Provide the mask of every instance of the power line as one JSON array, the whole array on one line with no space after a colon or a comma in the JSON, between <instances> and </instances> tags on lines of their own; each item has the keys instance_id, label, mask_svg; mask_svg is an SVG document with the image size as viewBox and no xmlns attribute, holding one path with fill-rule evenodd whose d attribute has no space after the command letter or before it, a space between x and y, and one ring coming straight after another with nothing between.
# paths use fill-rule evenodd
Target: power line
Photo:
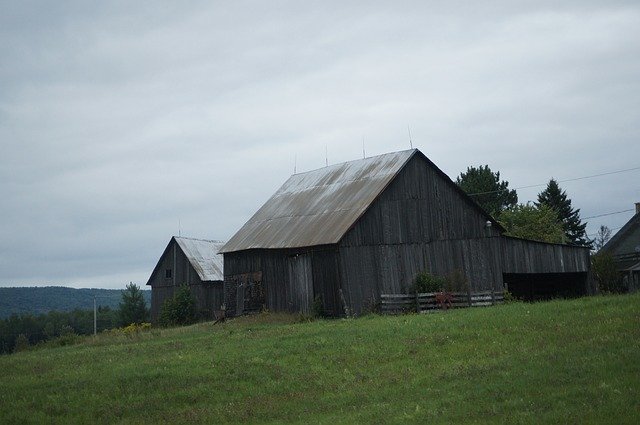
<instances>
[{"instance_id":1,"label":"power line","mask_svg":"<svg viewBox=\"0 0 640 425\"><path fill-rule=\"evenodd\" d=\"M602 217L612 215L628 212L635 210L632 208L633 209L629 209L618 211L606 213L585 217L581 218L583 219L586 219Z\"/></svg>"},{"instance_id":2,"label":"power line","mask_svg":"<svg viewBox=\"0 0 640 425\"><path fill-rule=\"evenodd\" d=\"M608 228L610 231L617 230L625 226L618 226L620 227ZM598 232L595 233L587 234L587 236L594 236L598 235Z\"/></svg>"},{"instance_id":3,"label":"power line","mask_svg":"<svg viewBox=\"0 0 640 425\"><path fill-rule=\"evenodd\" d=\"M591 175L568 179L561 180L557 180L558 183L561 183L575 181L586 179L627 172L631 171L640 170L640 166L631 168L620 170L602 173ZM537 187L544 186L548 183L543 183L541 184L536 184L518 187L510 189L508 188L491 191L481 192L469 194L467 195L471 196L476 196L486 194L496 193L504 191L512 190L516 190Z\"/></svg>"}]
</instances>

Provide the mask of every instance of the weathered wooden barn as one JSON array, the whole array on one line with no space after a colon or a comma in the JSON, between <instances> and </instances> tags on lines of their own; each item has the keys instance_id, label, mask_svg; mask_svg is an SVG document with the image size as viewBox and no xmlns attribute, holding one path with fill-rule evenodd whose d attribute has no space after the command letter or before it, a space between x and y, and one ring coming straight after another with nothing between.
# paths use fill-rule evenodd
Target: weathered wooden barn
<instances>
[{"instance_id":1,"label":"weathered wooden barn","mask_svg":"<svg viewBox=\"0 0 640 425\"><path fill-rule=\"evenodd\" d=\"M223 246L223 242L173 236L169 242L149 278L147 285L151 286L152 291L151 314L153 323L157 322L164 301L173 296L177 288L184 284L188 285L196 301L196 307L199 315L204 318L213 318L213 312L220 309L224 301L223 278L223 256L218 254L219 249Z\"/></svg>"},{"instance_id":2,"label":"weathered wooden barn","mask_svg":"<svg viewBox=\"0 0 640 425\"><path fill-rule=\"evenodd\" d=\"M633 292L640 290L640 203L635 203L635 213L627 223L602 247L602 251L610 253L614 258L617 268L621 272L624 286L630 291Z\"/></svg>"},{"instance_id":3,"label":"weathered wooden barn","mask_svg":"<svg viewBox=\"0 0 640 425\"><path fill-rule=\"evenodd\" d=\"M319 300L326 315L339 316L348 311L358 315L378 302L381 294L406 293L417 273L424 271L443 275L459 269L465 274L473 291L486 290L502 290L505 284L517 295L530 300L564 294L584 294L589 292L589 251L585 248L529 241L503 236L504 229L469 197L420 151L413 149L330 166L313 171L293 175L220 250L224 257L225 301L228 315L239 314L264 306L271 310L310 312L315 300Z\"/></svg>"}]
</instances>

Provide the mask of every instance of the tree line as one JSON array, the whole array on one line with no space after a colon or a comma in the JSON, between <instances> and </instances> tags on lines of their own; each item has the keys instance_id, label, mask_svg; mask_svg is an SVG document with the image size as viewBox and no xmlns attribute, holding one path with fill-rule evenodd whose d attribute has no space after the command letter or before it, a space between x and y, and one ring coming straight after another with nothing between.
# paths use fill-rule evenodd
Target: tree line
<instances>
[{"instance_id":1,"label":"tree line","mask_svg":"<svg viewBox=\"0 0 640 425\"><path fill-rule=\"evenodd\" d=\"M94 311L86 309L76 309L72 311L52 311L41 314L13 314L7 318L0 320L0 353L10 353L17 349L60 338L68 338L79 335L91 335L94 331ZM98 332L128 325L134 323L138 324L149 321L150 313L142 292L137 285L130 283L121 294L121 300L117 309L106 306L98 307L96 313L96 328Z\"/></svg>"}]
</instances>

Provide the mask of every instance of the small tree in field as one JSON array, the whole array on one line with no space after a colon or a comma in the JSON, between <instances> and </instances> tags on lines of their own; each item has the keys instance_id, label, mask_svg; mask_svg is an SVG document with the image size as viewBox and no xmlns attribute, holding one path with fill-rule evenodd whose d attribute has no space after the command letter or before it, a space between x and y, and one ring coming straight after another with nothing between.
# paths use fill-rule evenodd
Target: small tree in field
<instances>
[{"instance_id":1,"label":"small tree in field","mask_svg":"<svg viewBox=\"0 0 640 425\"><path fill-rule=\"evenodd\" d=\"M138 324L142 323L148 320L149 314L142 292L138 286L132 283L130 283L122 293L122 300L119 306L120 326L126 326L133 323Z\"/></svg>"},{"instance_id":2,"label":"small tree in field","mask_svg":"<svg viewBox=\"0 0 640 425\"><path fill-rule=\"evenodd\" d=\"M187 325L195 322L196 318L196 314L195 301L187 284L183 284L175 293L174 296L165 300L160 313L159 322L161 326L165 326Z\"/></svg>"}]
</instances>

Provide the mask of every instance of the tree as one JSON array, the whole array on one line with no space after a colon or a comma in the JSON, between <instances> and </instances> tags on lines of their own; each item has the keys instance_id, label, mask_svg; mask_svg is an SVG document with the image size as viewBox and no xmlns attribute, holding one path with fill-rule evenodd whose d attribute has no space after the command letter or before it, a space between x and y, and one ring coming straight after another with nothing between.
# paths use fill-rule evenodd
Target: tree
<instances>
[{"instance_id":1,"label":"tree","mask_svg":"<svg viewBox=\"0 0 640 425\"><path fill-rule=\"evenodd\" d=\"M468 194L487 212L495 218L498 218L503 210L515 206L518 200L516 191L508 189L509 182L505 181L500 181L500 172L492 172L488 165L476 167L468 167L466 171L462 173L457 177L456 182L460 188Z\"/></svg>"},{"instance_id":2,"label":"tree","mask_svg":"<svg viewBox=\"0 0 640 425\"><path fill-rule=\"evenodd\" d=\"M560 189L558 182L551 178L545 190L538 194L538 201L535 206L544 204L556 211L559 220L570 244L582 246L591 247L592 243L588 238L585 231L587 223L582 223L579 216L580 209L573 209L571 205L571 201L567 196L566 192Z\"/></svg>"},{"instance_id":3,"label":"tree","mask_svg":"<svg viewBox=\"0 0 640 425\"><path fill-rule=\"evenodd\" d=\"M609 240L611 237L611 231L606 225L601 225L593 241L593 249L598 253L602 248Z\"/></svg>"},{"instance_id":4,"label":"tree","mask_svg":"<svg viewBox=\"0 0 640 425\"><path fill-rule=\"evenodd\" d=\"M188 285L184 284L175 292L174 296L165 300L161 309L159 320L160 326L165 326L186 325L195 322L196 316L195 302Z\"/></svg>"},{"instance_id":5,"label":"tree","mask_svg":"<svg viewBox=\"0 0 640 425\"><path fill-rule=\"evenodd\" d=\"M625 290L622 279L612 255L607 252L600 252L591 256L592 268L599 290L606 293L607 292L617 293L624 292Z\"/></svg>"},{"instance_id":6,"label":"tree","mask_svg":"<svg viewBox=\"0 0 640 425\"><path fill-rule=\"evenodd\" d=\"M539 241L553 243L563 243L567 240L565 234L555 211L545 205L536 206L529 204L519 204L502 212L499 222L506 230L505 235Z\"/></svg>"},{"instance_id":7,"label":"tree","mask_svg":"<svg viewBox=\"0 0 640 425\"><path fill-rule=\"evenodd\" d=\"M137 285L130 283L122 293L122 300L119 306L120 326L126 326L133 323L139 324L148 320L149 313L142 293L140 289Z\"/></svg>"}]
</instances>

